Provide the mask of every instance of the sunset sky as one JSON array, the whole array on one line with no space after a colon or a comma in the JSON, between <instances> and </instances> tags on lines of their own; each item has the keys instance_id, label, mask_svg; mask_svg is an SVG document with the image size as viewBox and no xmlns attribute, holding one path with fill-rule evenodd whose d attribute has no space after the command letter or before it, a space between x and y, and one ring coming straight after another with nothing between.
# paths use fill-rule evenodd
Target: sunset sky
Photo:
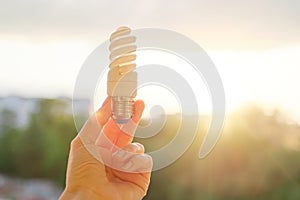
<instances>
[{"instance_id":1,"label":"sunset sky","mask_svg":"<svg viewBox=\"0 0 300 200\"><path fill-rule=\"evenodd\" d=\"M74 1L66 0L34 0L22 1L12 0L8 1L0 0L0 96L17 95L28 97L43 97L72 96L75 81L78 73L85 59L96 47L108 38L117 27L125 25L135 29L148 27L169 29L178 32L187 36L204 48L215 64L223 81L225 89L228 111L249 102L259 103L267 107L279 107L292 116L293 120L300 121L300 96L298 92L300 83L300 25L300 1L294 0L262 1L258 0L244 1L233 0L225 1L213 1L190 0L185 1L169 0L113 0L109 1L91 0L87 1L81 0ZM207 107L210 102L206 102L202 106Z\"/></svg>"}]
</instances>

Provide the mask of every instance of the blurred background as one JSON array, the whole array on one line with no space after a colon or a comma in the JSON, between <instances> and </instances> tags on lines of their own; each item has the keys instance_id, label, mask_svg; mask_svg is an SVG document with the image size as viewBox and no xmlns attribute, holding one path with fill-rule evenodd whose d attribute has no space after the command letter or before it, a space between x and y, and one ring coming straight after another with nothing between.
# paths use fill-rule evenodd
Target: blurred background
<instances>
[{"instance_id":1,"label":"blurred background","mask_svg":"<svg viewBox=\"0 0 300 200\"><path fill-rule=\"evenodd\" d=\"M225 87L227 112L221 139L209 156L202 160L196 158L210 121L210 109L201 114L197 136L193 144L179 160L168 167L153 173L148 194L145 199L185 200L214 199L300 199L300 97L298 93L300 82L300 25L300 2L295 0L209 1L189 0L185 1L169 0L162 1L154 0L118 0L106 1L94 0L82 1L58 0L48 1L44 0L10 1L0 0L0 168L0 199L18 199L27 200L57 199L64 187L66 165L70 141L77 133L73 119L71 102L73 90L77 75L84 61L95 48L109 37L110 33L120 26L126 25L134 29L149 27L169 29L184 34L202 46L216 65ZM154 150L164 145L173 138L179 123L179 117L170 111L164 128L152 139L135 139L145 144L147 151ZM74 103L83 108L90 104L89 99L75 99ZM146 106L150 108L152 100L146 99ZM210 107L209 103L198 102L203 107ZM86 117L84 110L81 117Z\"/></svg>"}]
</instances>

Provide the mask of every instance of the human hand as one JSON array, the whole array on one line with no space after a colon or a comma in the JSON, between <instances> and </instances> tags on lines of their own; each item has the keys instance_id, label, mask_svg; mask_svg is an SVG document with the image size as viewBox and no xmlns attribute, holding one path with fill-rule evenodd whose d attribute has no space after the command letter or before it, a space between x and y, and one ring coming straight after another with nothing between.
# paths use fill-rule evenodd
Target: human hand
<instances>
[{"instance_id":1,"label":"human hand","mask_svg":"<svg viewBox=\"0 0 300 200\"><path fill-rule=\"evenodd\" d=\"M136 143L131 143L132 141L136 126L140 120L144 107L143 101L137 100L134 104L134 115L129 123L120 127L110 118L112 113L111 106L111 99L109 96L99 110L95 114L90 117L81 130L76 138L71 142L71 146L68 163L66 183L66 188L60 198L61 200L68 199L90 199L113 200L140 200L145 196L149 185L152 166L152 159L149 155L145 154L143 145Z\"/></svg>"}]
</instances>

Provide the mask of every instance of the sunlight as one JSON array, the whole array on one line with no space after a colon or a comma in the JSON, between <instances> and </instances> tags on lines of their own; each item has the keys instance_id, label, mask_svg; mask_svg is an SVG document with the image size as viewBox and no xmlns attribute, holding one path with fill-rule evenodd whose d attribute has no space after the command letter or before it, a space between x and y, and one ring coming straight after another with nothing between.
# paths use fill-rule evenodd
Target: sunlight
<instances>
[{"instance_id":1,"label":"sunlight","mask_svg":"<svg viewBox=\"0 0 300 200\"><path fill-rule=\"evenodd\" d=\"M85 58L91 50L91 47L83 42L77 41L51 41L42 43L23 40L18 40L10 41L0 40L0 55L2 55L0 61L0 89L2 94L19 94L25 96L42 96L46 97L65 96L71 96L73 91L73 85L75 82L77 74Z\"/></svg>"},{"instance_id":2,"label":"sunlight","mask_svg":"<svg viewBox=\"0 0 300 200\"><path fill-rule=\"evenodd\" d=\"M229 112L249 102L260 104L267 108L272 108L276 107L280 108L289 114L293 120L299 121L300 117L300 97L297 93L299 84L300 64L299 55L300 47L288 47L290 48L275 49L256 51L208 51L208 55L210 56L219 72L225 89L227 110ZM1 95L18 94L26 96L72 96L73 88L77 75L82 64L94 47L79 41L60 41L45 43L33 42L22 40L8 41L0 40L0 54L3 55L0 61L0 81ZM141 66L149 64L159 64L169 68L180 74L193 90L197 100L200 114L209 114L211 111L211 104L210 95L203 79L186 61L172 54L162 51L145 50L137 52L137 65ZM180 107L180 103L171 92L160 92L159 98L166 111L172 113L176 113ZM151 88L148 84L147 89L140 88L137 97L145 100L149 109L157 104L157 96L158 86ZM95 92L95 102L102 102L106 94L106 77L98 77L102 79L98 82L98 88ZM98 107L101 103L95 103L94 108Z\"/></svg>"},{"instance_id":3,"label":"sunlight","mask_svg":"<svg viewBox=\"0 0 300 200\"><path fill-rule=\"evenodd\" d=\"M297 93L300 82L299 78L300 70L300 61L298 57L299 56L300 48L288 48L272 50L268 50L255 52L250 51L236 52L221 52L213 51L209 53L219 71L223 81L227 102L227 110L231 111L249 102L258 104L268 108L278 107L293 116L294 120L300 119L300 104L299 106L300 97Z\"/></svg>"}]
</instances>

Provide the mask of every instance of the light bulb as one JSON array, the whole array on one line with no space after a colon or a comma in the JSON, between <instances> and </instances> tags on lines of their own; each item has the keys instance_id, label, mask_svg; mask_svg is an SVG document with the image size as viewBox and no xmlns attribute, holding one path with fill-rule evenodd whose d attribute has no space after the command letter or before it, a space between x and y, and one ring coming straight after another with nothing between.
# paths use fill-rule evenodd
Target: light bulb
<instances>
[{"instance_id":1,"label":"light bulb","mask_svg":"<svg viewBox=\"0 0 300 200\"><path fill-rule=\"evenodd\" d=\"M135 37L131 35L131 30L127 27L121 27L111 34L110 39L110 44L109 48L110 52L110 71L108 72L107 85L107 92L108 96L112 96L112 117L117 124L124 124L128 122L131 118L133 114L133 107L134 97L136 97L137 89L137 73L134 71L136 67L135 61L136 57L135 50L136 52L136 47L135 43L136 39Z\"/></svg>"}]
</instances>

